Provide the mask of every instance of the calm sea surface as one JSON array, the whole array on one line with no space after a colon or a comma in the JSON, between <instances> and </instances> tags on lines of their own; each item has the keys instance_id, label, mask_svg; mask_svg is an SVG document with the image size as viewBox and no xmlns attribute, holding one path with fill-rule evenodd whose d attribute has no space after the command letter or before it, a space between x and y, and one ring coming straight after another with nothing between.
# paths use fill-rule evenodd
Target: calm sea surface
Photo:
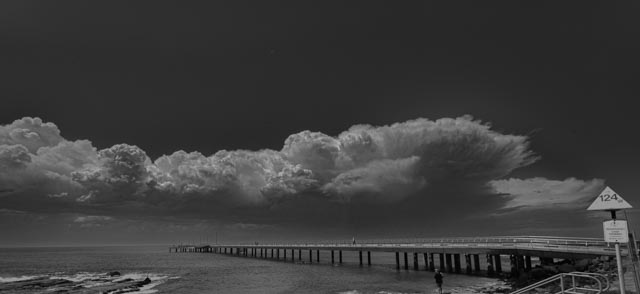
<instances>
[{"instance_id":1,"label":"calm sea surface","mask_svg":"<svg viewBox=\"0 0 640 294\"><path fill-rule=\"evenodd\" d=\"M343 252L344 265L331 266L329 252L322 252L320 265L315 262L311 265L297 261L292 263L289 250L288 262L206 253L169 253L166 246L113 246L115 247L53 248L0 248L0 293L52 293L56 292L75 293L166 293L434 293L435 285L432 272L424 271L424 261L420 258L421 271L405 270L395 271L395 258L393 254L373 253L372 258L373 266L359 266L357 252ZM475 293L478 288L503 283L486 277L445 274L445 292L456 293ZM125 288L121 286L141 281L147 277L151 280L142 286ZM62 282L53 285L36 285L28 281L49 282L53 280ZM112 277L106 273L117 270L121 275ZM302 259L308 262L308 252L303 250ZM408 258L412 266L412 255Z\"/></svg>"}]
</instances>

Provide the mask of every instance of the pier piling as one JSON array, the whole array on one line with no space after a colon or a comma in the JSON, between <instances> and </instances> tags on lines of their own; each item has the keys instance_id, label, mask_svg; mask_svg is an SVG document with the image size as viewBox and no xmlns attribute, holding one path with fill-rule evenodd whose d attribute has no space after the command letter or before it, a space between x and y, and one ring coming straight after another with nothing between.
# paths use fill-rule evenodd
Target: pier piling
<instances>
[{"instance_id":1,"label":"pier piling","mask_svg":"<svg viewBox=\"0 0 640 294\"><path fill-rule=\"evenodd\" d=\"M474 254L473 256L474 266L475 272L480 272L481 269L480 262L479 254Z\"/></svg>"},{"instance_id":2,"label":"pier piling","mask_svg":"<svg viewBox=\"0 0 640 294\"><path fill-rule=\"evenodd\" d=\"M407 252L403 252L404 254L404 269L407 270L408 270L408 254Z\"/></svg>"}]
</instances>

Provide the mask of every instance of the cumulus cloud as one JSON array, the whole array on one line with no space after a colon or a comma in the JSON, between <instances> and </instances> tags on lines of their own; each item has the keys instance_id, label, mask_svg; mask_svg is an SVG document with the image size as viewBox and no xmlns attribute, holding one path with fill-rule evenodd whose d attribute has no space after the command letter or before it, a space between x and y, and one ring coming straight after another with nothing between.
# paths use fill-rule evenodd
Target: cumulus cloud
<instances>
[{"instance_id":1,"label":"cumulus cloud","mask_svg":"<svg viewBox=\"0 0 640 294\"><path fill-rule=\"evenodd\" d=\"M311 177L311 171L304 169L285 160L281 153L271 150L251 151L240 150L236 151L221 151L207 158L198 152L188 153L180 150L171 155L158 158L150 168L153 179L158 190L173 193L189 195L197 194L223 201L245 204L263 204L275 201L286 195L291 195L309 188L313 186L315 182Z\"/></svg>"},{"instance_id":2,"label":"cumulus cloud","mask_svg":"<svg viewBox=\"0 0 640 294\"><path fill-rule=\"evenodd\" d=\"M375 199L383 200L381 194L389 195L396 200L409 196L415 190L433 183L453 180L466 181L489 181L506 175L517 168L529 165L538 159L528 148L529 144L525 136L505 135L491 130L489 125L474 120L470 117L461 117L456 119L446 118L433 121L426 119L418 119L386 126L357 125L342 133L336 138L321 133L305 131L291 136L286 140L282 152L290 161L312 171L316 179L325 183L323 191L333 192L339 196L347 196L361 191Z\"/></svg>"},{"instance_id":3,"label":"cumulus cloud","mask_svg":"<svg viewBox=\"0 0 640 294\"><path fill-rule=\"evenodd\" d=\"M150 160L144 151L137 147L125 144L118 144L98 152L97 161L91 164L87 165L71 174L73 180L79 183L90 192L77 199L82 202L107 202L125 200L134 200L146 190L148 178L147 166L151 164Z\"/></svg>"},{"instance_id":4,"label":"cumulus cloud","mask_svg":"<svg viewBox=\"0 0 640 294\"><path fill-rule=\"evenodd\" d=\"M509 174L513 170L533 163L538 159L529 148L527 137L496 132L488 124L467 117L435 119L417 119L385 126L357 125L335 136L307 130L287 137L281 150L223 150L207 156L197 152L178 151L152 161L140 147L126 144L119 144L98 151L88 140L71 141L62 137L57 125L35 118L24 118L0 127L0 189L0 208L28 210L40 204L40 209L72 212L89 210L100 213L123 208L140 212L189 210L212 211L217 215L226 208L241 207L256 209L279 207L273 211L282 212L287 203L312 203L317 200L332 203L356 202L377 205L400 202L413 198L433 197L424 190L442 183L457 184L473 182L481 185Z\"/></svg>"},{"instance_id":5,"label":"cumulus cloud","mask_svg":"<svg viewBox=\"0 0 640 294\"><path fill-rule=\"evenodd\" d=\"M56 125L52 123L45 123L39 118L34 118L26 117L4 126L0 126L0 144L11 145L21 145L28 149L30 153L35 153L39 148L47 146L54 146L65 140L60 135L60 131Z\"/></svg>"},{"instance_id":6,"label":"cumulus cloud","mask_svg":"<svg viewBox=\"0 0 640 294\"><path fill-rule=\"evenodd\" d=\"M527 179L517 179L513 178L504 180L497 180L490 182L490 186L498 193L505 195L508 199L503 208L509 210L559 209L586 208L604 188L604 180L600 179L594 179L587 181L571 178L563 180L552 180L540 177Z\"/></svg>"},{"instance_id":7,"label":"cumulus cloud","mask_svg":"<svg viewBox=\"0 0 640 294\"><path fill-rule=\"evenodd\" d=\"M0 168L5 171L19 169L24 169L31 161L27 148L22 145L0 145Z\"/></svg>"},{"instance_id":8,"label":"cumulus cloud","mask_svg":"<svg viewBox=\"0 0 640 294\"><path fill-rule=\"evenodd\" d=\"M349 201L353 198L364 198L369 201L373 197L375 201L384 202L391 202L396 201L405 196L417 191L425 185L425 180L417 172L417 168L420 158L416 156L400 159L389 159L375 160L364 166L348 170L338 175L328 183L322 187L323 191L340 196L342 201Z\"/></svg>"}]
</instances>

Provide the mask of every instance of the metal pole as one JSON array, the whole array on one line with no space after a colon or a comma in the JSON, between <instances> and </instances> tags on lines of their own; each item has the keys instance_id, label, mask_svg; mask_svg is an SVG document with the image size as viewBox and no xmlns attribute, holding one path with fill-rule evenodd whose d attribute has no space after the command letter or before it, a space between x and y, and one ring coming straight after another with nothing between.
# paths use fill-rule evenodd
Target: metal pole
<instances>
[{"instance_id":1,"label":"metal pole","mask_svg":"<svg viewBox=\"0 0 640 294\"><path fill-rule=\"evenodd\" d=\"M622 268L622 263L619 243L616 242L615 245L617 263L618 271L618 275L620 292L621 294L625 294L624 278Z\"/></svg>"}]
</instances>

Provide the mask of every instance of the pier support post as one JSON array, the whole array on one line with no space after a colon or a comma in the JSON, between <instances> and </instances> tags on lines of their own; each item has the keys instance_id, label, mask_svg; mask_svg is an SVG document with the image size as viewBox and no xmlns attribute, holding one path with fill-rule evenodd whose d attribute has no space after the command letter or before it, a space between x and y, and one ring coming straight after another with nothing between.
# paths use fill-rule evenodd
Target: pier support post
<instances>
[{"instance_id":1,"label":"pier support post","mask_svg":"<svg viewBox=\"0 0 640 294\"><path fill-rule=\"evenodd\" d=\"M501 255L499 254L495 254L497 255L494 255L495 260L494 264L495 268L495 272L497 273L501 273L502 271Z\"/></svg>"},{"instance_id":2,"label":"pier support post","mask_svg":"<svg viewBox=\"0 0 640 294\"><path fill-rule=\"evenodd\" d=\"M492 255L488 254L486 255L487 267L487 272L489 276L492 276L494 273L494 268L493 263L494 259Z\"/></svg>"},{"instance_id":3,"label":"pier support post","mask_svg":"<svg viewBox=\"0 0 640 294\"><path fill-rule=\"evenodd\" d=\"M273 260L274 256L274 248L271 248L271 257Z\"/></svg>"},{"instance_id":4,"label":"pier support post","mask_svg":"<svg viewBox=\"0 0 640 294\"><path fill-rule=\"evenodd\" d=\"M343 251L339 250L339 263L342 264L343 262L342 256L342 252Z\"/></svg>"},{"instance_id":5,"label":"pier support post","mask_svg":"<svg viewBox=\"0 0 640 294\"><path fill-rule=\"evenodd\" d=\"M440 271L445 272L446 269L445 264L445 254L443 253L439 253L438 256L439 257Z\"/></svg>"},{"instance_id":6,"label":"pier support post","mask_svg":"<svg viewBox=\"0 0 640 294\"><path fill-rule=\"evenodd\" d=\"M335 263L334 254L334 250L331 250L331 264L334 264Z\"/></svg>"},{"instance_id":7,"label":"pier support post","mask_svg":"<svg viewBox=\"0 0 640 294\"><path fill-rule=\"evenodd\" d=\"M531 256L527 255L526 257L525 255L525 271L527 272L531 271L532 267Z\"/></svg>"},{"instance_id":8,"label":"pier support post","mask_svg":"<svg viewBox=\"0 0 640 294\"><path fill-rule=\"evenodd\" d=\"M404 269L407 270L408 270L408 253L406 252L404 252Z\"/></svg>"},{"instance_id":9,"label":"pier support post","mask_svg":"<svg viewBox=\"0 0 640 294\"><path fill-rule=\"evenodd\" d=\"M429 270L429 266L428 253L423 253L423 258L425 266L425 271L428 271Z\"/></svg>"},{"instance_id":10,"label":"pier support post","mask_svg":"<svg viewBox=\"0 0 640 294\"><path fill-rule=\"evenodd\" d=\"M460 273L461 271L461 258L460 254L453 254L454 260L454 265L455 273Z\"/></svg>"},{"instance_id":11,"label":"pier support post","mask_svg":"<svg viewBox=\"0 0 640 294\"><path fill-rule=\"evenodd\" d=\"M471 274L472 273L471 256L472 255L467 254L463 255L465 256L466 272L467 274Z\"/></svg>"},{"instance_id":12,"label":"pier support post","mask_svg":"<svg viewBox=\"0 0 640 294\"><path fill-rule=\"evenodd\" d=\"M291 256L292 262L295 262L295 250L293 249L291 249Z\"/></svg>"},{"instance_id":13,"label":"pier support post","mask_svg":"<svg viewBox=\"0 0 640 294\"><path fill-rule=\"evenodd\" d=\"M481 268L480 265L480 261L479 254L474 254L473 256L474 264L474 268L475 272L480 272Z\"/></svg>"},{"instance_id":14,"label":"pier support post","mask_svg":"<svg viewBox=\"0 0 640 294\"><path fill-rule=\"evenodd\" d=\"M511 268L510 272L512 277L517 277L518 275L518 256L516 255L510 255L510 262Z\"/></svg>"},{"instance_id":15,"label":"pier support post","mask_svg":"<svg viewBox=\"0 0 640 294\"><path fill-rule=\"evenodd\" d=\"M419 270L418 255L418 253L414 252L413 255L413 260L414 270L417 271Z\"/></svg>"},{"instance_id":16,"label":"pier support post","mask_svg":"<svg viewBox=\"0 0 640 294\"><path fill-rule=\"evenodd\" d=\"M396 265L396 269L399 270L400 268L399 252L395 252Z\"/></svg>"},{"instance_id":17,"label":"pier support post","mask_svg":"<svg viewBox=\"0 0 640 294\"><path fill-rule=\"evenodd\" d=\"M363 251L359 251L359 265L361 266L363 265L362 252Z\"/></svg>"},{"instance_id":18,"label":"pier support post","mask_svg":"<svg viewBox=\"0 0 640 294\"><path fill-rule=\"evenodd\" d=\"M429 255L429 270L431 271L435 271L435 267L434 254L432 253L427 254Z\"/></svg>"},{"instance_id":19,"label":"pier support post","mask_svg":"<svg viewBox=\"0 0 640 294\"><path fill-rule=\"evenodd\" d=\"M452 254L445 254L446 264L446 271L450 273L452 273L454 271L453 269Z\"/></svg>"},{"instance_id":20,"label":"pier support post","mask_svg":"<svg viewBox=\"0 0 640 294\"><path fill-rule=\"evenodd\" d=\"M276 248L276 259L280 260L278 259L280 259L280 249L278 248Z\"/></svg>"},{"instance_id":21,"label":"pier support post","mask_svg":"<svg viewBox=\"0 0 640 294\"><path fill-rule=\"evenodd\" d=\"M299 249L298 252L298 260L301 261L302 260L301 257L301 251L303 250Z\"/></svg>"},{"instance_id":22,"label":"pier support post","mask_svg":"<svg viewBox=\"0 0 640 294\"><path fill-rule=\"evenodd\" d=\"M287 260L287 252L286 248L284 249L283 250L283 258L286 263Z\"/></svg>"},{"instance_id":23,"label":"pier support post","mask_svg":"<svg viewBox=\"0 0 640 294\"><path fill-rule=\"evenodd\" d=\"M309 263L312 263L313 261L312 252L313 254L313 252L310 248L309 253Z\"/></svg>"},{"instance_id":24,"label":"pier support post","mask_svg":"<svg viewBox=\"0 0 640 294\"><path fill-rule=\"evenodd\" d=\"M320 260L320 250L318 250L320 249L316 250L316 260L319 264Z\"/></svg>"},{"instance_id":25,"label":"pier support post","mask_svg":"<svg viewBox=\"0 0 640 294\"><path fill-rule=\"evenodd\" d=\"M368 266L371 266L371 252L369 251L367 251L367 256Z\"/></svg>"},{"instance_id":26,"label":"pier support post","mask_svg":"<svg viewBox=\"0 0 640 294\"><path fill-rule=\"evenodd\" d=\"M525 257L522 255L516 255L516 260L517 270L520 271L524 271L525 267Z\"/></svg>"}]
</instances>

